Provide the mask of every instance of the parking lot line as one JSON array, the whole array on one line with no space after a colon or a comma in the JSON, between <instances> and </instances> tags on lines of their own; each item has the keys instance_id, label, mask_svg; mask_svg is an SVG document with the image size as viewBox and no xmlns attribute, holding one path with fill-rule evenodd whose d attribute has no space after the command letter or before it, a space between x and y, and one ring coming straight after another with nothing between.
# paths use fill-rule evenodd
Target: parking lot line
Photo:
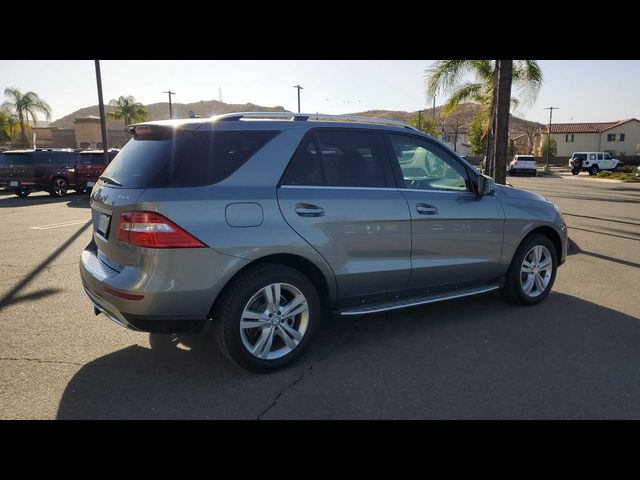
<instances>
[{"instance_id":1,"label":"parking lot line","mask_svg":"<svg viewBox=\"0 0 640 480\"><path fill-rule=\"evenodd\" d=\"M71 226L81 224L86 222L90 220L90 218L86 218L88 219L83 219L79 220L64 222L53 224L30 227L28 228L30 229L39 230L43 230Z\"/></svg>"}]
</instances>

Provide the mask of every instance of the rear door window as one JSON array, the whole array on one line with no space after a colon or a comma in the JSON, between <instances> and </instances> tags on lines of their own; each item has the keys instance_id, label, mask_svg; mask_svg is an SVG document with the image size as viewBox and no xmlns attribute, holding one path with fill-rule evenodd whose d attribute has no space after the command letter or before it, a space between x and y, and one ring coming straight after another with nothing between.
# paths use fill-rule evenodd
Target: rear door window
<instances>
[{"instance_id":1,"label":"rear door window","mask_svg":"<svg viewBox=\"0 0 640 480\"><path fill-rule=\"evenodd\" d=\"M358 187L387 187L391 185L391 173L382 138L378 133L355 130L325 130L319 129L308 135L286 169L281 183L285 185Z\"/></svg>"},{"instance_id":2,"label":"rear door window","mask_svg":"<svg viewBox=\"0 0 640 480\"><path fill-rule=\"evenodd\" d=\"M159 129L147 135L137 135L126 144L109 165L102 175L115 181L127 188L146 188L191 187L209 185L222 181L234 172L278 134L277 130L211 131L178 131L160 132L167 129Z\"/></svg>"}]
</instances>

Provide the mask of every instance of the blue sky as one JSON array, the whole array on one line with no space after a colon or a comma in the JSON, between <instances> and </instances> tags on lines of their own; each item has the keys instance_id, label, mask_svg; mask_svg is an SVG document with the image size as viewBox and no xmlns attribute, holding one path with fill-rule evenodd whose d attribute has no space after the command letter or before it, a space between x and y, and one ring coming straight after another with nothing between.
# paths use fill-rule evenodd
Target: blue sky
<instances>
[{"instance_id":1,"label":"blue sky","mask_svg":"<svg viewBox=\"0 0 640 480\"><path fill-rule=\"evenodd\" d=\"M297 110L296 84L302 85L301 100L303 112L346 113L372 109L415 110L428 107L424 93L424 72L434 60L362 61L268 61L264 60L222 61L122 61L106 60L101 62L105 102L120 95L131 95L144 104L166 101L168 96L162 92L170 89L178 93L172 101L183 103L218 99L218 88L221 84L223 101L230 103L252 103L267 106L280 105L292 111ZM631 117L640 117L640 61L576 61L542 60L541 65L546 80L536 103L513 112L518 116L543 123L548 122L548 111L543 108L552 105L561 108L554 111L553 122L609 121ZM19 61L0 61L0 90L13 85L23 91L34 90L53 107L53 119L57 119L78 109L98 103L93 60L73 60ZM445 98L439 98L435 101L440 104Z\"/></svg>"}]
</instances>

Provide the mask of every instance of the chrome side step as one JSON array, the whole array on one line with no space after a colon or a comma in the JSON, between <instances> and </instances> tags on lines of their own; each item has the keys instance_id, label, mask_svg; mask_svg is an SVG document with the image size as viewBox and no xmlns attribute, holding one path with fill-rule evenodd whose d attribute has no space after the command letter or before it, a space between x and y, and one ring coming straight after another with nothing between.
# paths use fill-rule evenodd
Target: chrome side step
<instances>
[{"instance_id":1,"label":"chrome side step","mask_svg":"<svg viewBox=\"0 0 640 480\"><path fill-rule=\"evenodd\" d=\"M362 315L381 312L398 309L411 307L424 304L432 303L474 295L490 292L498 289L502 286L498 284L491 284L470 288L458 289L451 291L422 295L423 296L382 303L366 305L343 310L338 313L342 316Z\"/></svg>"}]
</instances>

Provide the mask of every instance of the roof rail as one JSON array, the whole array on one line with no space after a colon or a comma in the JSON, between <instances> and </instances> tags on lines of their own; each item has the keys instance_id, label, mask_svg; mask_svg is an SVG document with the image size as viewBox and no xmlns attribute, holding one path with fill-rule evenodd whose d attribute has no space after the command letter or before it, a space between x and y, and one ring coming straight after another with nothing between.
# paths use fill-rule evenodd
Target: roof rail
<instances>
[{"instance_id":1,"label":"roof rail","mask_svg":"<svg viewBox=\"0 0 640 480\"><path fill-rule=\"evenodd\" d=\"M407 128L412 130L419 131L419 130L398 120L379 118L347 115L327 114L319 114L283 112L236 112L210 117L210 121L237 121L246 118L269 119L288 119L294 121L323 120L332 120L362 123L368 123L389 125Z\"/></svg>"}]
</instances>

